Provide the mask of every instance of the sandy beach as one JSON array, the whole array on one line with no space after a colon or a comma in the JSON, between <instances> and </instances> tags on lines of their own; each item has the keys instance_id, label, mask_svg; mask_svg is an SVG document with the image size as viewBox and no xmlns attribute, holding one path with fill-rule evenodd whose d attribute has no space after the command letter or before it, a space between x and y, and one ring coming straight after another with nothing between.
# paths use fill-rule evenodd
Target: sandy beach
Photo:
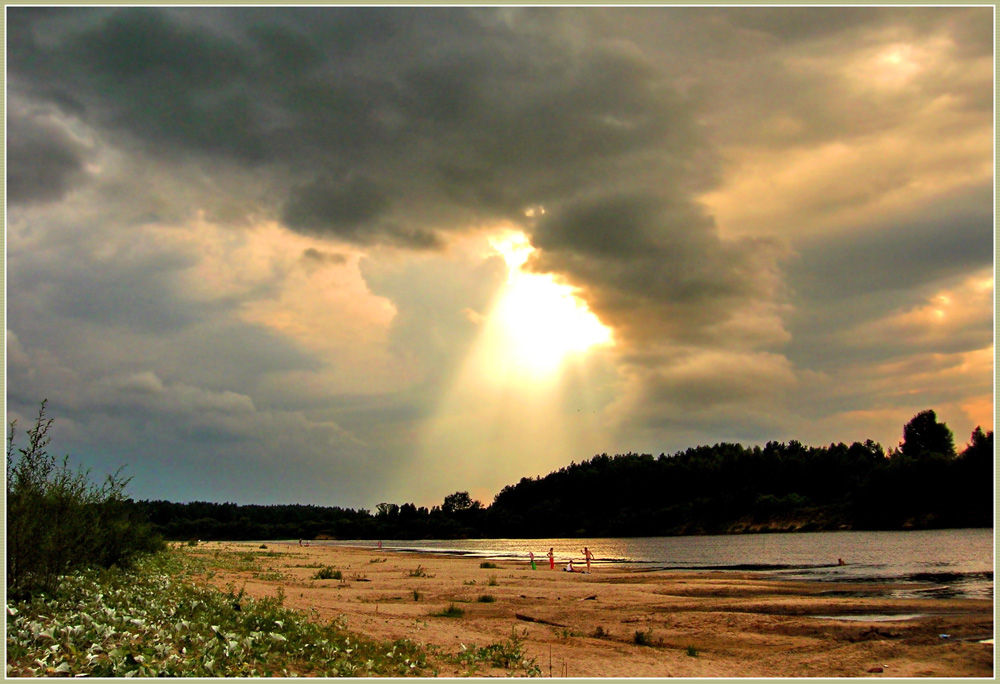
<instances>
[{"instance_id":1,"label":"sandy beach","mask_svg":"<svg viewBox=\"0 0 1000 684\"><path fill-rule=\"evenodd\" d=\"M342 616L348 629L380 639L408 639L453 653L464 647L483 646L510 638L512 632L524 637L526 653L535 659L544 677L993 677L993 644L980 642L993 636L993 601L978 599L890 599L887 585L870 585L775 581L750 573L639 572L598 566L589 574L550 570L544 558L533 571L528 562L498 562L496 568L480 568L481 559L316 545L303 546L293 543L270 543L257 562L267 572L218 569L209 582L221 588L234 585L255 598L284 594L284 605L325 621ZM259 543L222 542L184 549L210 561L217 550L263 553ZM340 571L343 579L311 579L323 565ZM465 612L461 617L433 616L453 605ZM443 666L440 676L462 676L463 670ZM478 674L510 675L505 670Z\"/></svg>"}]
</instances>

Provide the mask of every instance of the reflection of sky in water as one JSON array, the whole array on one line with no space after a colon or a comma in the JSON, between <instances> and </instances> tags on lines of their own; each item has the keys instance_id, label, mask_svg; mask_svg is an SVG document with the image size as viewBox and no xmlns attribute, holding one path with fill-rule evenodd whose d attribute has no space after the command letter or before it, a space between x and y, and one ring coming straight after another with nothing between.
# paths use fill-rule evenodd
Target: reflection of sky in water
<instances>
[{"instance_id":1,"label":"reflection of sky in water","mask_svg":"<svg viewBox=\"0 0 1000 684\"><path fill-rule=\"evenodd\" d=\"M383 541L385 549L439 552L451 551L484 558L528 560L528 552L534 553L537 562L547 564L546 552L552 547L557 563L582 562L585 544L595 556L597 565L618 565L650 570L734 570L763 572L775 578L818 581L914 583L912 588L892 591L894 596L912 598L993 597L993 529L967 529L900 532L878 531L636 538L617 539L457 540ZM376 541L352 543L376 546ZM846 565L837 564L842 557Z\"/></svg>"}]
</instances>

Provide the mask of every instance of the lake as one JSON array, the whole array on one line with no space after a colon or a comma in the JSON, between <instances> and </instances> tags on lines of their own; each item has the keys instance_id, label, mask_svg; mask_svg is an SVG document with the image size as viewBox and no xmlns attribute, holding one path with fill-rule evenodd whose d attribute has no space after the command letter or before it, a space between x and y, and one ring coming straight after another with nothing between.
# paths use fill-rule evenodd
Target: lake
<instances>
[{"instance_id":1,"label":"lake","mask_svg":"<svg viewBox=\"0 0 1000 684\"><path fill-rule=\"evenodd\" d=\"M896 597L993 598L993 529L953 529L914 531L861 531L627 538L549 539L534 540L506 539L383 541L383 549L401 552L445 553L494 560L527 560L532 551L540 566L547 564L546 552L552 547L560 568L572 557L575 564L583 561L582 549L585 544L595 556L595 564L653 571L696 570L756 572L778 579L870 583L905 583L912 585L904 590L892 590ZM377 547L377 540L312 542L318 544Z\"/></svg>"}]
</instances>

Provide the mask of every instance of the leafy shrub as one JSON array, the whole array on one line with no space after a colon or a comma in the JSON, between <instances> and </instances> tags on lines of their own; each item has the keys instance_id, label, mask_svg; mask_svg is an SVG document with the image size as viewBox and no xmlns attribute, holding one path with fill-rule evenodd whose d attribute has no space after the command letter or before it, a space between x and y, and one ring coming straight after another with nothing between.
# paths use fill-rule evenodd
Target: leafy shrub
<instances>
[{"instance_id":1,"label":"leafy shrub","mask_svg":"<svg viewBox=\"0 0 1000 684\"><path fill-rule=\"evenodd\" d=\"M636 645L643 646L653 646L654 644L652 636L652 630L650 629L646 631L636 631L633 640Z\"/></svg>"},{"instance_id":2,"label":"leafy shrub","mask_svg":"<svg viewBox=\"0 0 1000 684\"><path fill-rule=\"evenodd\" d=\"M313 675L323 677L354 677L422 675L429 667L425 649L407 641L379 642L345 631L341 622L318 624L281 605L283 596L255 600L231 586L228 592L194 586L191 576L205 569L184 553L178 551L139 558L131 570L83 570L63 577L56 598L41 597L7 605L7 677L84 675L92 677L159 676L232 677Z\"/></svg>"},{"instance_id":3,"label":"leafy shrub","mask_svg":"<svg viewBox=\"0 0 1000 684\"><path fill-rule=\"evenodd\" d=\"M446 609L436 613L432 613L432 616L437 617L459 618L464 616L465 611L451 603Z\"/></svg>"},{"instance_id":4,"label":"leafy shrub","mask_svg":"<svg viewBox=\"0 0 1000 684\"><path fill-rule=\"evenodd\" d=\"M541 669L537 664L536 659L527 657L524 651L524 635L518 635L514 629L509 639L479 648L475 647L468 648L463 645L462 650L456 659L461 663L468 665L474 674L480 663L485 663L491 666L510 670L521 669L527 677L541 676Z\"/></svg>"},{"instance_id":5,"label":"leafy shrub","mask_svg":"<svg viewBox=\"0 0 1000 684\"><path fill-rule=\"evenodd\" d=\"M342 580L343 578L342 571L333 569L331 566L326 566L317 571L312 577L312 579L325 580L333 579L336 580Z\"/></svg>"},{"instance_id":6,"label":"leafy shrub","mask_svg":"<svg viewBox=\"0 0 1000 684\"><path fill-rule=\"evenodd\" d=\"M477 601L480 603L492 603L496 601L495 597L489 594L485 594L478 597Z\"/></svg>"},{"instance_id":7,"label":"leafy shrub","mask_svg":"<svg viewBox=\"0 0 1000 684\"><path fill-rule=\"evenodd\" d=\"M27 447L14 449L16 421L9 423L6 469L7 533L7 587L9 597L20 598L39 592L52 593L58 585L59 577L78 567L95 566L99 567L128 566L139 554L164 549L163 539L153 534L150 526L135 517L123 492L130 480L122 478L119 471L109 475L100 487L89 480L89 471L70 469L67 455L60 464L47 450L50 440L48 432L53 420L45 418L46 401L42 401L34 427L27 431Z\"/></svg>"},{"instance_id":8,"label":"leafy shrub","mask_svg":"<svg viewBox=\"0 0 1000 684\"><path fill-rule=\"evenodd\" d=\"M690 657L698 657L699 651L692 645L688 645L686 649L686 655Z\"/></svg>"}]
</instances>

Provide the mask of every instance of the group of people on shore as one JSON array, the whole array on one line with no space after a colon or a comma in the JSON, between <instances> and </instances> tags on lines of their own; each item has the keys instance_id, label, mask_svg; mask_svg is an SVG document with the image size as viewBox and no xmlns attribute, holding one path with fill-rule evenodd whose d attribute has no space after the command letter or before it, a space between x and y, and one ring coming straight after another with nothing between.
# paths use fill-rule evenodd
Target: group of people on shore
<instances>
[{"instance_id":1,"label":"group of people on shore","mask_svg":"<svg viewBox=\"0 0 1000 684\"><path fill-rule=\"evenodd\" d=\"M591 571L591 562L594 557L589 548L585 546L582 551L584 555L587 571L575 569L573 565L573 560L571 557L563 571L566 572L580 572L589 574ZM547 556L549 560L550 570L555 570L555 562L554 547L550 547ZM529 554L532 558L532 563L534 563L533 558L533 554Z\"/></svg>"}]
</instances>

